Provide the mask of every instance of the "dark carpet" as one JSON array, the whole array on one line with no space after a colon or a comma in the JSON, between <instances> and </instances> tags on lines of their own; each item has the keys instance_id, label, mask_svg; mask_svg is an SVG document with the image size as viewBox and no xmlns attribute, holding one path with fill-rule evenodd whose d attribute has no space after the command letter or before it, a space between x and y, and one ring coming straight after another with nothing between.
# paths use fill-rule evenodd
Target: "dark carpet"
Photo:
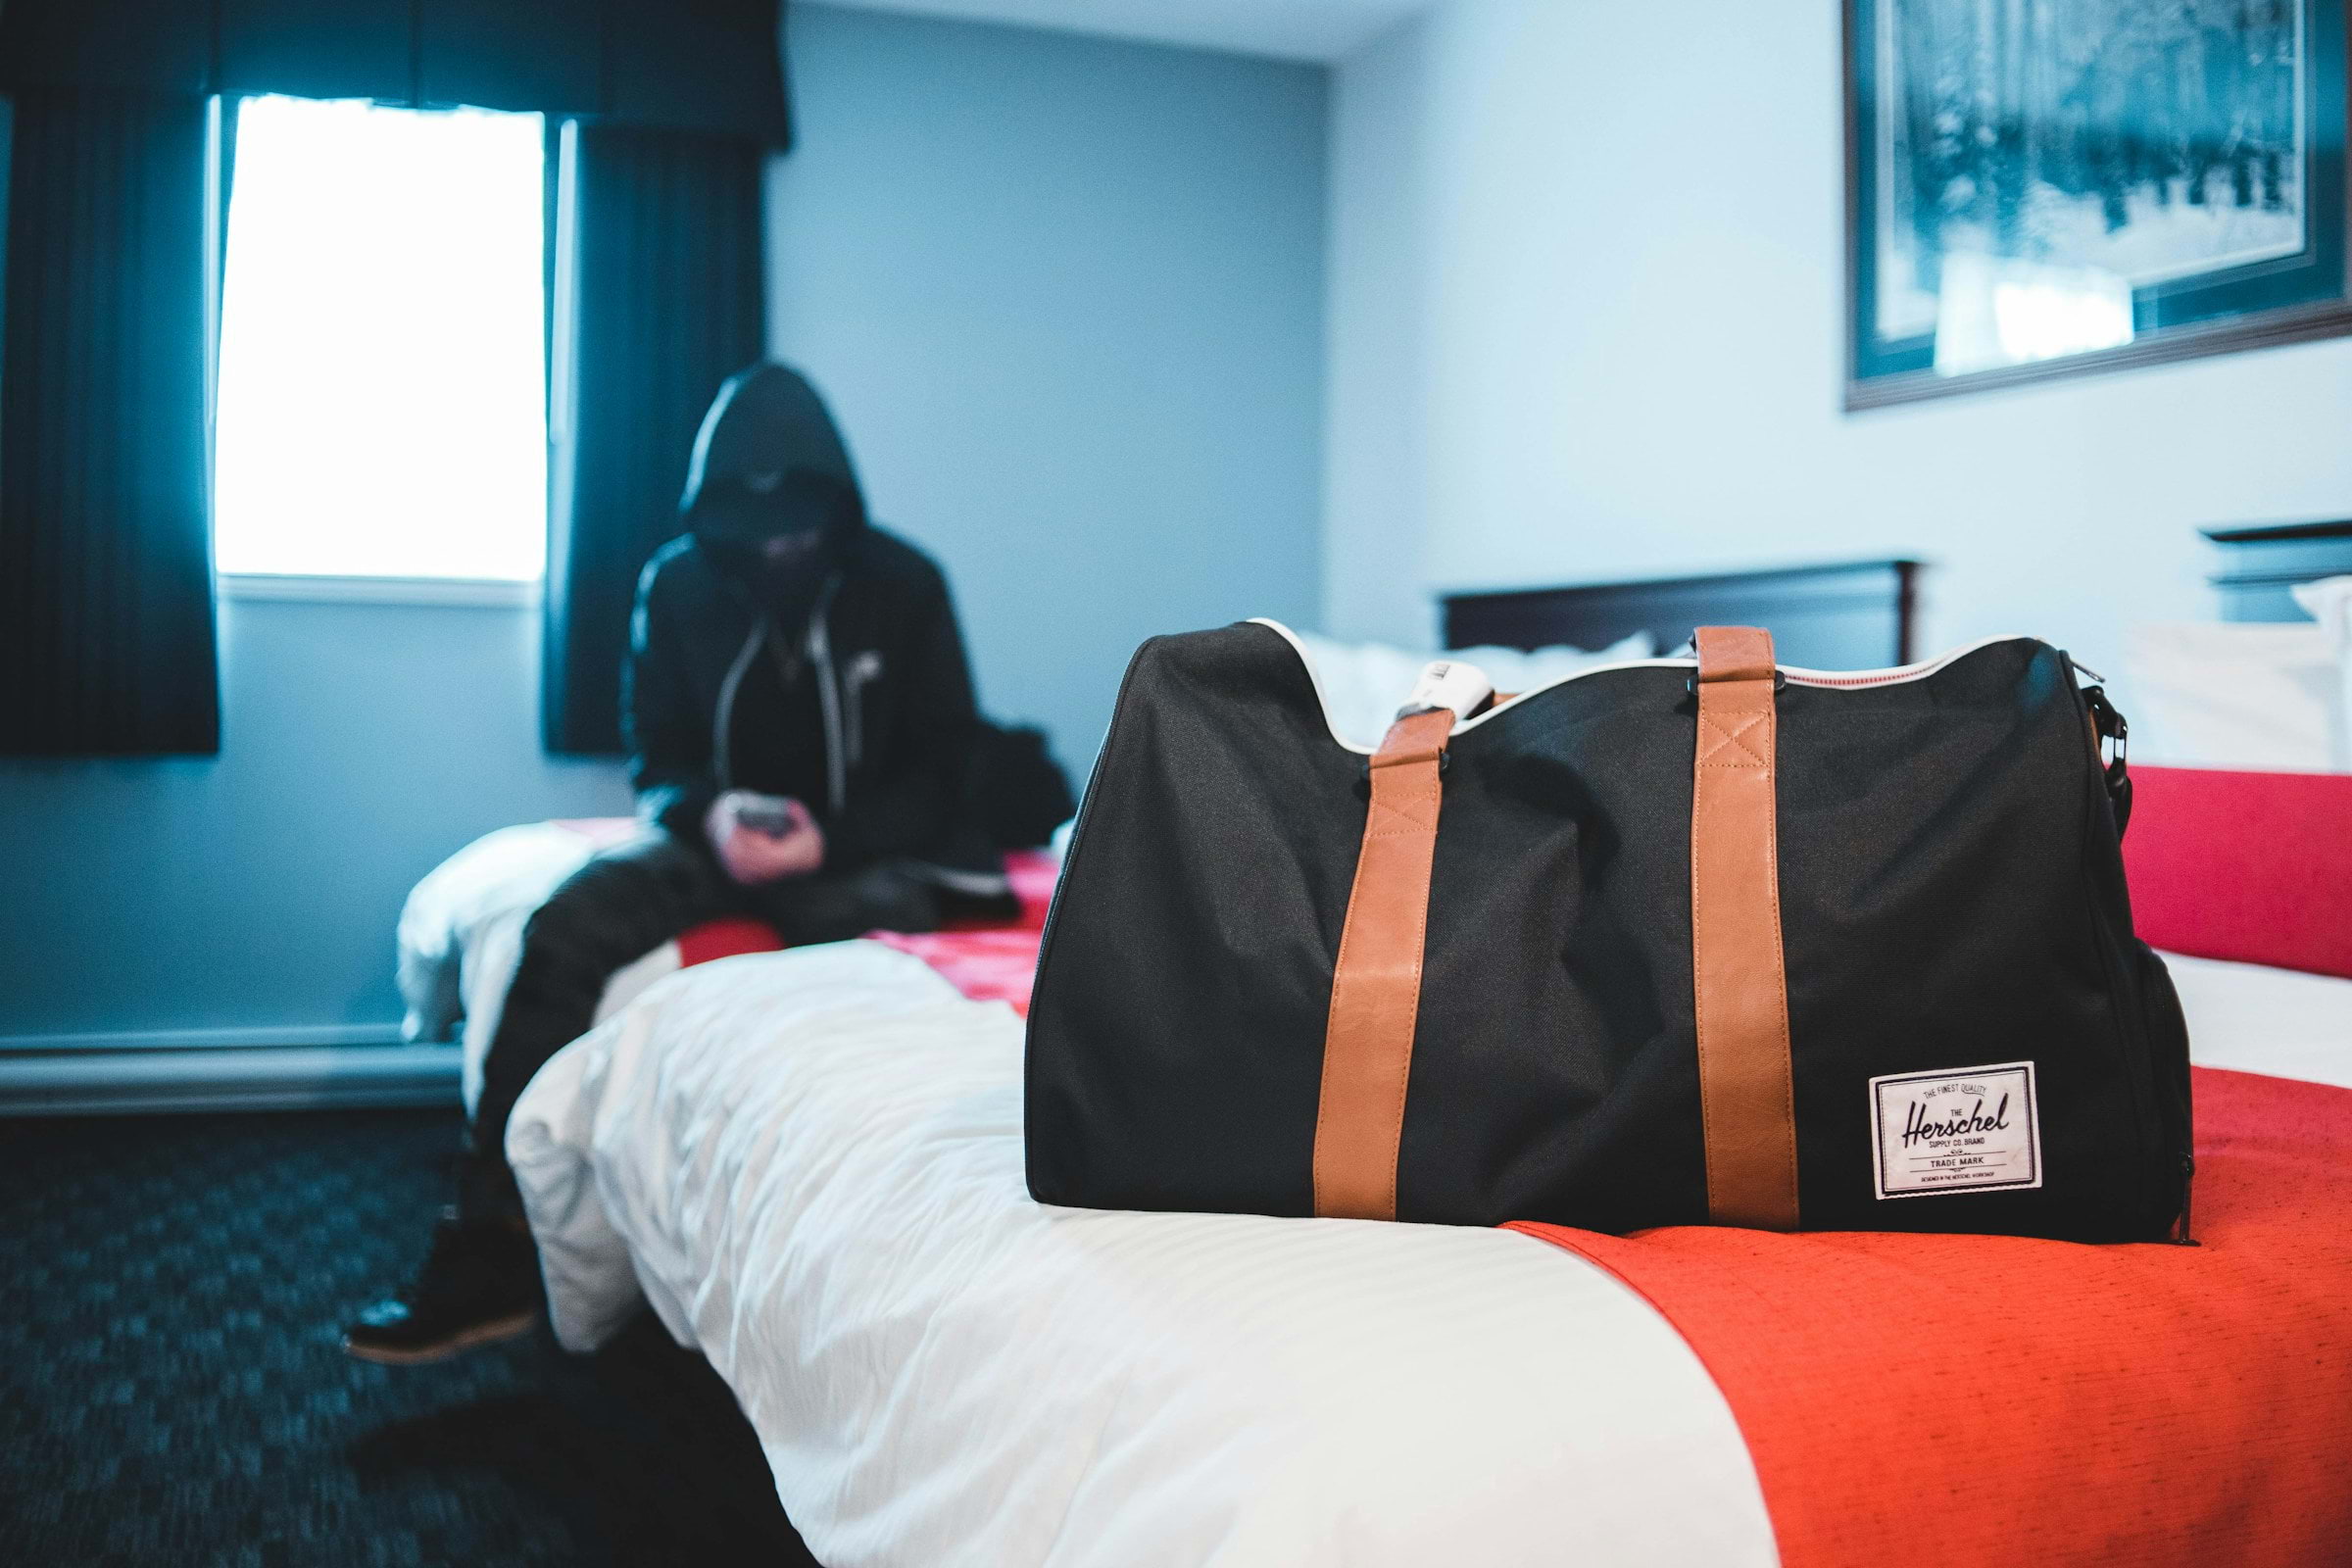
<instances>
[{"instance_id":1,"label":"dark carpet","mask_svg":"<svg viewBox=\"0 0 2352 1568\"><path fill-rule=\"evenodd\" d=\"M700 1358L678 1349L649 1315L595 1358L566 1357L543 1333L425 1367L389 1369L354 1361L339 1351L339 1327L356 1309L398 1286L417 1264L458 1132L452 1112L368 1112L0 1120L0 1563L251 1568L694 1564L811 1565L778 1506L756 1443L725 1389Z\"/></svg>"}]
</instances>

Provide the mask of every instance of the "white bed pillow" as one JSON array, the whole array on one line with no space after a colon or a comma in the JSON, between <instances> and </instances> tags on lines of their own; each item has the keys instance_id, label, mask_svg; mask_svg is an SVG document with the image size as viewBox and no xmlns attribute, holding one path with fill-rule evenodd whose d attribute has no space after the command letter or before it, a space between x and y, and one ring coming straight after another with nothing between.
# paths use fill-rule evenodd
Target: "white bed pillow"
<instances>
[{"instance_id":1,"label":"white bed pillow","mask_svg":"<svg viewBox=\"0 0 2352 1568\"><path fill-rule=\"evenodd\" d=\"M2299 606L2312 615L2328 639L2335 661L2337 681L2336 694L2333 768L2352 772L2352 575L2339 575L2293 587L2292 594Z\"/></svg>"},{"instance_id":2,"label":"white bed pillow","mask_svg":"<svg viewBox=\"0 0 2352 1568\"><path fill-rule=\"evenodd\" d=\"M2180 623L2146 624L2128 631L2125 642L2125 690L2118 695L2131 723L2133 759L2150 762L2266 770L2328 770L2346 766L2344 671L2327 628L2310 622L2249 623Z\"/></svg>"},{"instance_id":3,"label":"white bed pillow","mask_svg":"<svg viewBox=\"0 0 2352 1568\"><path fill-rule=\"evenodd\" d=\"M1440 656L1378 643L1346 643L1311 633L1298 633L1298 641L1308 654L1334 729L1346 741L1368 749L1377 746L1428 662ZM1445 656L1480 666L1499 692L1519 694L1599 665L1653 657L1655 647L1647 632L1638 632L1599 652L1560 645L1526 651L1492 646L1448 651Z\"/></svg>"}]
</instances>

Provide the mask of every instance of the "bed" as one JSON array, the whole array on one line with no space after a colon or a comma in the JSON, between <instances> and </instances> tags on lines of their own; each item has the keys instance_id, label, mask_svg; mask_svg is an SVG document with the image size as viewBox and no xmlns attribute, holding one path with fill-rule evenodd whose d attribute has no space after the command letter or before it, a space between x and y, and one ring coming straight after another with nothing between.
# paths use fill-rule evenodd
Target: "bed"
<instances>
[{"instance_id":1,"label":"bed","mask_svg":"<svg viewBox=\"0 0 2352 1568\"><path fill-rule=\"evenodd\" d=\"M599 851L645 830L634 818L556 819L499 829L464 847L420 880L406 899L396 933L396 974L406 1010L403 1034L411 1042L460 1040L462 1100L469 1115L480 1094L483 1062L498 1027L529 917L555 889ZM1011 985L1024 988L1058 865L1051 852L1018 852L1006 857L1007 879L1021 911L1004 923L963 922L950 926L951 942L888 935L910 951L933 954L954 972L993 995ZM639 956L608 980L593 1018L602 1023L663 976L718 957L779 951L782 945L773 931L755 919L728 916L700 925Z\"/></svg>"},{"instance_id":2,"label":"bed","mask_svg":"<svg viewBox=\"0 0 2352 1568\"><path fill-rule=\"evenodd\" d=\"M1754 1378L1598 1244L1581 1252L1516 1231L1049 1209L1028 1200L1021 1173L1019 933L863 941L708 961L651 984L542 1070L518 1107L508 1142L538 1236L557 1336L574 1350L603 1345L647 1306L724 1379L758 1436L782 1502L824 1563L1400 1564L1559 1562L1729 1565L1864 1560L1858 1542L1892 1542L1914 1563L2002 1560L2002 1514L2038 1513L1988 1468L1976 1494L1918 1494L1933 1469L1918 1443L1851 1445L1852 1474L1800 1490L1754 1405ZM2262 1406L2213 1420L2205 1474L2169 1482L2175 1509L2043 1561L2352 1561L2352 1451L2338 1442L2238 1458L2304 1430L2335 1384L2286 1366L2352 1364L2352 1321L2315 1298L2283 1343L2236 1352ZM2174 959L2205 1094L2256 1105L2278 1084L2316 1107L2307 1147L2232 1137L2223 1156L2352 1172L2352 979L2211 957ZM1828 648L1908 647L1913 567L1886 562L1838 570L1842 591L1788 598L1788 572L1719 580L1694 618L1764 621L1821 664L1861 662ZM1452 639L1522 645L1669 631L1654 605L1689 583L1563 590L1556 616L1516 591L1507 623L1459 599L1447 607ZM2309 1549L2285 1558L2231 1555L2251 1514L2292 1521ZM2315 1237L2321 1294L2352 1295L2352 1238ZM1777 1373L1823 1432L1870 1400L1822 1403L1805 1374ZM1956 1348L1944 1346L1919 1375L1946 1375Z\"/></svg>"},{"instance_id":3,"label":"bed","mask_svg":"<svg viewBox=\"0 0 2352 1568\"><path fill-rule=\"evenodd\" d=\"M1447 648L1602 650L1628 660L1672 650L1700 619L1770 625L1788 662L1830 669L1905 662L1913 650L1919 562L1893 559L1809 564L1750 572L1450 595L1441 602ZM397 930L397 976L406 1010L403 1035L410 1042L460 1040L463 1101L469 1112L479 1094L483 1059L495 1035L528 917L558 885L598 851L641 830L630 818L589 818L520 824L491 832L452 856L416 884L406 901ZM595 1015L601 1023L662 977L713 957L776 950L775 938L750 921L722 919L649 952L612 978ZM1400 651L1394 660L1360 660L1364 679L1342 691L1326 676L1326 700L1372 713L1372 739L1386 719L1380 694L1405 664ZM1049 856L1014 856L1008 868L1025 908L1012 930L1039 928L1055 867ZM1003 942L962 943L965 964L1004 953ZM1536 663L1524 673L1541 679L1563 666Z\"/></svg>"},{"instance_id":4,"label":"bed","mask_svg":"<svg viewBox=\"0 0 2352 1568\"><path fill-rule=\"evenodd\" d=\"M1774 1530L1740 1426L1700 1358L1659 1312L1608 1271L1518 1234L1439 1227L1046 1209L1028 1200L1021 1176L1019 1018L1008 1004L969 1002L913 956L869 943L718 962L665 982L551 1064L528 1094L510 1141L539 1233L558 1336L575 1350L599 1346L648 1300L674 1337L709 1357L759 1435L786 1510L826 1564L1040 1563L1357 1565L1576 1562L1721 1567L1779 1562ZM2203 960L2176 964L2202 1062L2352 1083L2352 982Z\"/></svg>"}]
</instances>

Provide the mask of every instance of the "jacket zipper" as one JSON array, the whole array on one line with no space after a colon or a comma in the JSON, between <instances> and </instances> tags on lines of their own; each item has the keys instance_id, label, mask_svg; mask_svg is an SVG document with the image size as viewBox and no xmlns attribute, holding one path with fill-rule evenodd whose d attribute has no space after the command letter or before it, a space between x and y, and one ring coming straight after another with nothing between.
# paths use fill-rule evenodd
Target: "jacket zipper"
<instances>
[{"instance_id":1,"label":"jacket zipper","mask_svg":"<svg viewBox=\"0 0 2352 1568\"><path fill-rule=\"evenodd\" d=\"M846 803L846 760L843 731L842 699L830 648L827 614L842 578L837 574L828 579L811 613L806 648L818 675L818 692L827 740L826 754L829 814L838 819Z\"/></svg>"},{"instance_id":2,"label":"jacket zipper","mask_svg":"<svg viewBox=\"0 0 2352 1568\"><path fill-rule=\"evenodd\" d=\"M860 762L862 751L862 691L861 666L854 661L844 679L844 695L847 765L853 769Z\"/></svg>"},{"instance_id":3,"label":"jacket zipper","mask_svg":"<svg viewBox=\"0 0 2352 1568\"><path fill-rule=\"evenodd\" d=\"M723 679L713 716L713 759L718 790L723 794L732 789L730 733L732 710L738 689L746 671L765 638L769 623L765 617L757 617L740 650Z\"/></svg>"},{"instance_id":4,"label":"jacket zipper","mask_svg":"<svg viewBox=\"0 0 2352 1568\"><path fill-rule=\"evenodd\" d=\"M881 672L880 655L870 650L859 654L851 662L844 676L849 766L854 771L863 760L863 705L868 686Z\"/></svg>"}]
</instances>

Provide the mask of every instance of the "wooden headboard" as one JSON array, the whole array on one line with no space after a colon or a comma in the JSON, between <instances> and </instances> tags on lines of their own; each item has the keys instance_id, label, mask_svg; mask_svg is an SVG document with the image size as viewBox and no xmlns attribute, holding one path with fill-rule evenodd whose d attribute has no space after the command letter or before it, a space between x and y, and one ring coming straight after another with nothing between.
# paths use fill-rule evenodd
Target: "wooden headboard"
<instances>
[{"instance_id":1,"label":"wooden headboard","mask_svg":"<svg viewBox=\"0 0 2352 1568\"><path fill-rule=\"evenodd\" d=\"M2309 618L2290 596L2291 586L2328 576L2352 574L2352 519L2203 530L2221 550L2226 568L2211 578L2222 597L2223 619L2230 621L2283 621Z\"/></svg>"},{"instance_id":2,"label":"wooden headboard","mask_svg":"<svg viewBox=\"0 0 2352 1568\"><path fill-rule=\"evenodd\" d=\"M1690 577L1451 595L1443 597L1445 646L1451 648L1496 645L1525 649L1560 644L1597 650L1641 630L1650 633L1661 656L1673 653L1699 624L1757 624L1773 632L1778 657L1787 663L1825 669L1867 668L1908 662L1913 656L1915 586L1921 564L1906 560L1887 560Z\"/></svg>"}]
</instances>

